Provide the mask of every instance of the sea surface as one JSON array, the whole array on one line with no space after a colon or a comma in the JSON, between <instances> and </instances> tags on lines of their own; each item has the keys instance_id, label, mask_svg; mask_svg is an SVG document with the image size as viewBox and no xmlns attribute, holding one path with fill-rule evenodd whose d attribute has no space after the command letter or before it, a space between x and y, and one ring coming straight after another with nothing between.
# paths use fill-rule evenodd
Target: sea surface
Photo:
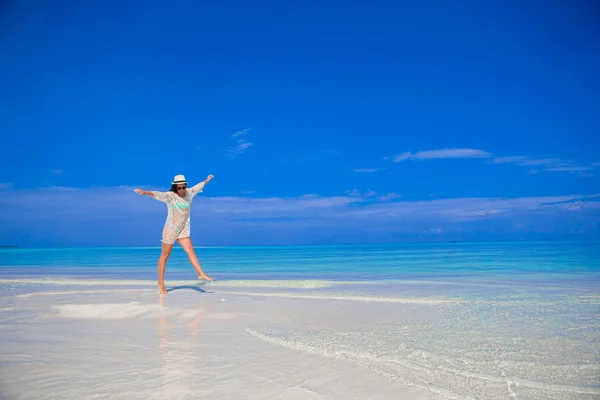
<instances>
[{"instance_id":1,"label":"sea surface","mask_svg":"<svg viewBox=\"0 0 600 400\"><path fill-rule=\"evenodd\" d=\"M431 280L451 282L510 283L526 283L531 284L554 283L590 286L598 285L600 277L600 242L520 242L516 243L455 243L384 245L278 246L196 247L196 253L205 271L218 279L309 279L377 281L400 279ZM44 276L152 279L156 278L156 264L160 251L160 247L99 247L95 248L62 248L42 249L10 248L0 249L0 277ZM167 278L194 277L194 272L181 248L175 247L167 265Z\"/></svg>"},{"instance_id":2,"label":"sea surface","mask_svg":"<svg viewBox=\"0 0 600 400\"><path fill-rule=\"evenodd\" d=\"M440 398L490 399L501 398L545 399L600 399L600 242L520 242L516 243L440 243L387 245L196 247L196 252L205 272L216 281L200 286L182 248L175 247L167 265L166 282L167 289L198 285L209 292L193 292L199 296L222 292L289 301L325 301L324 305L340 307L341 317L306 325L247 325L244 333L263 342L300 352L341 359L392 381L427 390ZM126 286L155 288L157 259L161 248L114 248L0 249L0 287L3 297L54 288L109 287ZM13 306L6 306L4 310L4 322Z\"/></svg>"}]
</instances>

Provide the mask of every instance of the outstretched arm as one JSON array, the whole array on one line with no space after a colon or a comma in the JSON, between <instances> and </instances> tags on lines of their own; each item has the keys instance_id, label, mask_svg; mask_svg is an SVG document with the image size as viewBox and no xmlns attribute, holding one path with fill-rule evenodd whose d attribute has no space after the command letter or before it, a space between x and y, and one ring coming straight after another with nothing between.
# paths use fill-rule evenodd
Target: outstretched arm
<instances>
[{"instance_id":1,"label":"outstretched arm","mask_svg":"<svg viewBox=\"0 0 600 400\"><path fill-rule=\"evenodd\" d=\"M147 191L140 189L136 189L133 191L141 195L147 195L152 197L159 201L166 202L168 201L168 196L166 192L151 191Z\"/></svg>"},{"instance_id":2,"label":"outstretched arm","mask_svg":"<svg viewBox=\"0 0 600 400\"><path fill-rule=\"evenodd\" d=\"M195 185L189 189L189 192L192 197L203 190L204 186L211 180L215 177L211 174L203 181Z\"/></svg>"},{"instance_id":3,"label":"outstretched arm","mask_svg":"<svg viewBox=\"0 0 600 400\"><path fill-rule=\"evenodd\" d=\"M151 191L147 191L140 189L134 189L134 193L135 192L141 195L146 195L154 197L154 193Z\"/></svg>"}]
</instances>

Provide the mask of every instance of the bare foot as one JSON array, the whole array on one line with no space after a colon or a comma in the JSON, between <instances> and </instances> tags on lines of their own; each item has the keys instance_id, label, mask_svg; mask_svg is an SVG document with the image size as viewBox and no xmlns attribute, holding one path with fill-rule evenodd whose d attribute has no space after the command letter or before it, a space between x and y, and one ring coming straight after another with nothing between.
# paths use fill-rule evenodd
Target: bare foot
<instances>
[{"instance_id":1,"label":"bare foot","mask_svg":"<svg viewBox=\"0 0 600 400\"><path fill-rule=\"evenodd\" d=\"M159 293L162 295L166 295L167 293L164 283L158 282L159 289Z\"/></svg>"},{"instance_id":2,"label":"bare foot","mask_svg":"<svg viewBox=\"0 0 600 400\"><path fill-rule=\"evenodd\" d=\"M201 280L206 280L211 281L215 279L213 278L212 278L207 275L203 273L203 274L198 275L198 279Z\"/></svg>"}]
</instances>

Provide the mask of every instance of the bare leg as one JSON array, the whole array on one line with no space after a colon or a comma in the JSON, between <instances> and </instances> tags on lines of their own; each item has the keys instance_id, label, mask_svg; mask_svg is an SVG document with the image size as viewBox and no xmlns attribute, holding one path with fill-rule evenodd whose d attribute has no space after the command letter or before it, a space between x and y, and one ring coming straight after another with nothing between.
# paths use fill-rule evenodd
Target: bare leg
<instances>
[{"instance_id":1,"label":"bare leg","mask_svg":"<svg viewBox=\"0 0 600 400\"><path fill-rule=\"evenodd\" d=\"M160 294L167 294L164 282L165 271L167 262L173 247L173 244L162 243L162 251L158 263L158 282L159 290Z\"/></svg>"},{"instance_id":2,"label":"bare leg","mask_svg":"<svg viewBox=\"0 0 600 400\"><path fill-rule=\"evenodd\" d=\"M214 279L204 273L198 260L196 255L190 237L185 237L187 238L178 239L178 241L188 256L190 262L196 271L198 275L198 279L204 279L210 281Z\"/></svg>"}]
</instances>

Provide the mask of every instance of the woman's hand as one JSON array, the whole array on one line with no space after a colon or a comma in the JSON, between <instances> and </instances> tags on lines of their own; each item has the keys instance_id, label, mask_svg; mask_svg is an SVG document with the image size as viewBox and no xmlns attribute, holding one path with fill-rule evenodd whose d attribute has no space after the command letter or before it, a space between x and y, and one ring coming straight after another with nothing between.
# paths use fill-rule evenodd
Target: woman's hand
<instances>
[{"instance_id":1,"label":"woman's hand","mask_svg":"<svg viewBox=\"0 0 600 400\"><path fill-rule=\"evenodd\" d=\"M134 189L134 192L140 194L140 195L144 195L144 191L140 189Z\"/></svg>"},{"instance_id":2,"label":"woman's hand","mask_svg":"<svg viewBox=\"0 0 600 400\"><path fill-rule=\"evenodd\" d=\"M206 183L207 183L212 179L215 177L211 174L206 178Z\"/></svg>"}]
</instances>

